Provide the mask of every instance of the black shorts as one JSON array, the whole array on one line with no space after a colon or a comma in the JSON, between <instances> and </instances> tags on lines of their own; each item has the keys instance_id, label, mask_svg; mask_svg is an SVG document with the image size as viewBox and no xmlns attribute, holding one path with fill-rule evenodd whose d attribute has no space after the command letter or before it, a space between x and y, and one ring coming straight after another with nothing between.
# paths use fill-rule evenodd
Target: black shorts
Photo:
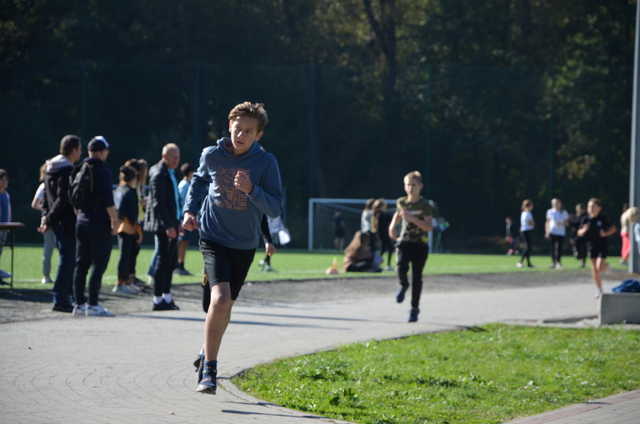
<instances>
[{"instance_id":1,"label":"black shorts","mask_svg":"<svg viewBox=\"0 0 640 424\"><path fill-rule=\"evenodd\" d=\"M249 250L228 248L217 243L200 239L200 249L202 253L204 262L204 268L210 287L222 282L228 282L230 285L232 300L236 300L243 285L255 255L255 249L247 249Z\"/></svg>"},{"instance_id":2,"label":"black shorts","mask_svg":"<svg viewBox=\"0 0 640 424\"><path fill-rule=\"evenodd\" d=\"M603 240L598 242L590 241L589 246L590 258L594 259L599 258L607 258L608 254L607 241Z\"/></svg>"}]
</instances>

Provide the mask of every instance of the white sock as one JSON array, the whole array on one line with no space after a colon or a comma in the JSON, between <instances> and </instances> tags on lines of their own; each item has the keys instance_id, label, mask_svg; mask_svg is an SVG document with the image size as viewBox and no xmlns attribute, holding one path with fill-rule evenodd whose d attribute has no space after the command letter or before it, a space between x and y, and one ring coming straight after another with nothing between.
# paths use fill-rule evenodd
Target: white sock
<instances>
[{"instance_id":1,"label":"white sock","mask_svg":"<svg viewBox=\"0 0 640 424\"><path fill-rule=\"evenodd\" d=\"M163 298L166 303L171 303L173 301L172 294L170 293L163 293L162 296L162 300Z\"/></svg>"},{"instance_id":2,"label":"white sock","mask_svg":"<svg viewBox=\"0 0 640 424\"><path fill-rule=\"evenodd\" d=\"M160 304L162 302L163 298L162 296L158 297L160 296L153 296L153 303L156 304Z\"/></svg>"}]
</instances>

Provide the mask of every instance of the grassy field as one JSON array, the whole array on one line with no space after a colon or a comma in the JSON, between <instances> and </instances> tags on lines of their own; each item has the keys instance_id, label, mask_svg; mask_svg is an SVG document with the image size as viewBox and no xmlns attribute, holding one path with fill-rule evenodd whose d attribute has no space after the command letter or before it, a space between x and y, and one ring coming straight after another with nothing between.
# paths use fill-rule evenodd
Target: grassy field
<instances>
[{"instance_id":1,"label":"grassy field","mask_svg":"<svg viewBox=\"0 0 640 424\"><path fill-rule=\"evenodd\" d=\"M291 408L358 423L375 424L479 424L500 423L515 417L532 415L574 403L640 388L640 369L637 365L637 353L640 348L640 332L620 329L566 329L489 325L478 331L470 331L427 334L389 341L376 341L346 346L333 351L287 359L259 366L234 379L236 385L258 397Z\"/></svg>"},{"instance_id":2,"label":"grassy field","mask_svg":"<svg viewBox=\"0 0 640 424\"><path fill-rule=\"evenodd\" d=\"M248 277L248 281L262 281L266 280L328 278L324 272L335 258L340 268L342 263L342 254L338 252L328 252L310 253L306 251L283 250L274 255L272 264L277 272L261 272L257 263L263 256L263 251L258 251ZM448 254L432 254L429 259L425 273L430 274L494 273L511 272L548 271L549 257L533 257L533 263L538 267L532 270L526 269L517 269L515 265L517 258L504 255ZM15 249L15 288L48 288L52 286L41 284L41 248L37 246L20 246ZM202 263L201 255L196 249L187 251L186 267L196 276L174 276L174 282L178 284L197 282L200 278ZM111 255L111 259L103 281L106 286L116 283L117 265L120 251L114 248ZM152 254L152 249L143 249L139 256L137 269L139 278L145 278ZM332 278L339 277L390 276L395 272L385 272L376 274L358 273L341 274ZM0 269L9 270L10 262L10 250L5 248L0 260ZM573 258L567 257L564 262L566 271L578 269L578 264ZM57 252L54 253L52 277L54 278L57 265ZM611 258L610 262L615 268L624 269L618 265L618 258Z\"/></svg>"}]
</instances>

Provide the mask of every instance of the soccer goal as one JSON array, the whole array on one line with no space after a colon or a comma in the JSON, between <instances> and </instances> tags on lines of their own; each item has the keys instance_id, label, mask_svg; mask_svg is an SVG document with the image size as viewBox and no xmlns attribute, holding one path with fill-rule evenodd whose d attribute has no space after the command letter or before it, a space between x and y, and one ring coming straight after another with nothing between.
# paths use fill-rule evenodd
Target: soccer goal
<instances>
[{"instance_id":1,"label":"soccer goal","mask_svg":"<svg viewBox=\"0 0 640 424\"><path fill-rule=\"evenodd\" d=\"M308 202L308 250L334 249L334 238L335 230L336 212L340 212L340 216L342 220L345 232L345 246L348 244L356 231L360 230L360 217L365 204L368 199L340 198L310 198ZM395 199L384 199L388 207L387 212L392 213L395 209Z\"/></svg>"}]
</instances>

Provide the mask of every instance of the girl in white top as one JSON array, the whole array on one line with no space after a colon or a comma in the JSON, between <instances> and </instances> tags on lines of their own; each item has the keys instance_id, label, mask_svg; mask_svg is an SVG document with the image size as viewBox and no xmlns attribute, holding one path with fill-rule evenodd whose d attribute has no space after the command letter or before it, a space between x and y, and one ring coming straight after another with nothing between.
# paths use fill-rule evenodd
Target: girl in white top
<instances>
[{"instance_id":1,"label":"girl in white top","mask_svg":"<svg viewBox=\"0 0 640 424\"><path fill-rule=\"evenodd\" d=\"M37 230L43 234L43 246L42 269L42 284L47 284L54 283L50 276L51 266L51 260L57 241L53 229L49 228L45 231L42 232L40 228ZM45 195L44 176L46 169L46 163L40 167L40 184L37 189L32 200L31 207L36 210L42 211L45 203Z\"/></svg>"},{"instance_id":2,"label":"girl in white top","mask_svg":"<svg viewBox=\"0 0 640 424\"><path fill-rule=\"evenodd\" d=\"M569 215L567 211L563 209L563 205L560 199L555 198L551 200L551 209L547 210L546 214L545 235L546 238L551 240L551 247L552 269L561 269L561 259L564 240L566 236L566 230L569 219Z\"/></svg>"},{"instance_id":3,"label":"girl in white top","mask_svg":"<svg viewBox=\"0 0 640 424\"><path fill-rule=\"evenodd\" d=\"M516 265L519 268L524 267L524 262L526 258L527 267L533 268L530 258L530 255L532 247L532 236L535 225L532 212L534 206L532 201L529 199L525 199L522 203L522 209L520 221L520 225L521 239L524 243L524 248L522 256L520 260Z\"/></svg>"}]
</instances>

